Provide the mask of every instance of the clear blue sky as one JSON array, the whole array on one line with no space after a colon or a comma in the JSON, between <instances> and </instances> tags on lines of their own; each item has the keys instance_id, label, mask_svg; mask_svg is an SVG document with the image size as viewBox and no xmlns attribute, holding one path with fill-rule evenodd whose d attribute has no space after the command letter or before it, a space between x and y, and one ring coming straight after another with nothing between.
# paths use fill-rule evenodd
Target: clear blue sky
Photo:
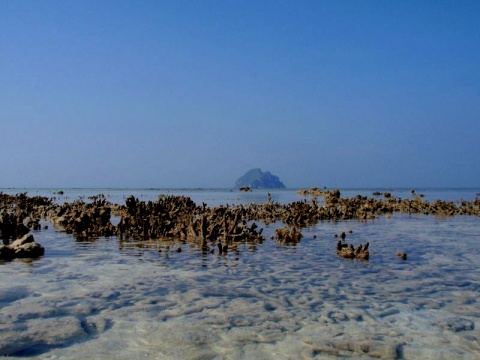
<instances>
[{"instance_id":1,"label":"clear blue sky","mask_svg":"<svg viewBox=\"0 0 480 360\"><path fill-rule=\"evenodd\" d=\"M238 177L255 166L276 174L289 187L480 187L480 1L283 1L279 0L225 1L96 1L0 0L0 187L232 187Z\"/></svg>"}]
</instances>

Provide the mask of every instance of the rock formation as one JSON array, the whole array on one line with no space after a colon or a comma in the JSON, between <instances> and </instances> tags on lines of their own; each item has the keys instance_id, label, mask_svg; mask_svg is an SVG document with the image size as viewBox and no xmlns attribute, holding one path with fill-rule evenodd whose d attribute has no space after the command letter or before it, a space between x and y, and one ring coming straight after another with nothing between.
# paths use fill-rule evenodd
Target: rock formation
<instances>
[{"instance_id":1,"label":"rock formation","mask_svg":"<svg viewBox=\"0 0 480 360\"><path fill-rule=\"evenodd\" d=\"M44 250L43 246L35 242L32 234L28 234L17 240L8 245L0 245L0 259L4 260L8 260L16 258L35 258L44 255Z\"/></svg>"},{"instance_id":2,"label":"rock formation","mask_svg":"<svg viewBox=\"0 0 480 360\"><path fill-rule=\"evenodd\" d=\"M249 171L237 180L235 184L235 188L238 189L244 187L248 187L252 189L278 189L285 188L285 185L280 181L278 176L273 175L268 171L264 172L263 173L261 169L257 168Z\"/></svg>"}]
</instances>

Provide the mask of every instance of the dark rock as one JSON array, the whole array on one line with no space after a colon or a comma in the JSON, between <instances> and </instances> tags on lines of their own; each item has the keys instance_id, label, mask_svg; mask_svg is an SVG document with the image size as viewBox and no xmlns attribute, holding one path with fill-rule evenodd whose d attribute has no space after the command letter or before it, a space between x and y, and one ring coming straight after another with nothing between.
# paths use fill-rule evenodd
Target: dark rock
<instances>
[{"instance_id":1,"label":"dark rock","mask_svg":"<svg viewBox=\"0 0 480 360\"><path fill-rule=\"evenodd\" d=\"M35 242L31 243L28 243L18 247L14 249L15 253L15 257L20 258L35 258L39 257L43 255L45 251L43 246Z\"/></svg>"},{"instance_id":2,"label":"dark rock","mask_svg":"<svg viewBox=\"0 0 480 360\"><path fill-rule=\"evenodd\" d=\"M337 243L337 251L341 251L344 248L348 248L348 244L346 244L342 243L342 240L339 240Z\"/></svg>"},{"instance_id":3,"label":"dark rock","mask_svg":"<svg viewBox=\"0 0 480 360\"><path fill-rule=\"evenodd\" d=\"M0 245L0 260L9 260L14 258L15 256L15 254L13 250L9 247L5 245Z\"/></svg>"},{"instance_id":4,"label":"dark rock","mask_svg":"<svg viewBox=\"0 0 480 360\"><path fill-rule=\"evenodd\" d=\"M7 246L13 251L15 258L36 258L40 256L44 255L45 250L44 250L43 246L35 242L32 234L28 234L23 237L15 241L11 244Z\"/></svg>"},{"instance_id":5,"label":"dark rock","mask_svg":"<svg viewBox=\"0 0 480 360\"><path fill-rule=\"evenodd\" d=\"M436 325L445 330L451 331L457 333L455 332L469 331L474 330L475 326L474 324L475 323L470 320L463 318L458 317L460 318L451 318L442 320L437 322Z\"/></svg>"}]
</instances>

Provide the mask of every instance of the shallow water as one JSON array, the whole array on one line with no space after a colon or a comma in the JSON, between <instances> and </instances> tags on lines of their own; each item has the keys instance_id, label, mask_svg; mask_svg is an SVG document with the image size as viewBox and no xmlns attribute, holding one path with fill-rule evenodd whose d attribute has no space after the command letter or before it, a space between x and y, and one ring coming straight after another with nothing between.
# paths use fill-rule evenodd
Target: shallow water
<instances>
[{"instance_id":1,"label":"shallow water","mask_svg":"<svg viewBox=\"0 0 480 360\"><path fill-rule=\"evenodd\" d=\"M49 198L55 198L58 203L69 202L79 199L89 201L88 197L103 194L111 202L124 204L127 197L132 195L143 201L157 200L159 195L186 195L199 205L203 202L211 206L230 204L264 203L267 199L267 193L271 194L272 201L286 204L306 198L296 195L296 189L266 190L254 190L250 192L241 192L230 189L177 189L161 188L157 189L133 188L116 189L108 188L96 188L86 189L82 188L64 189L29 188L0 188L0 192L7 194L14 194L27 192L29 196L45 196ZM439 199L446 201L474 200L480 193L480 188L426 189L415 189L415 194L424 196L424 200L433 201ZM406 199L411 199L415 196L411 193L411 189L403 188L380 188L362 189L349 188L341 190L341 197L352 197L359 195L371 197L373 192L390 192L393 196ZM63 194L56 194L60 189ZM383 196L374 196L379 199Z\"/></svg>"},{"instance_id":2,"label":"shallow water","mask_svg":"<svg viewBox=\"0 0 480 360\"><path fill-rule=\"evenodd\" d=\"M79 242L69 235L50 229L33 232L35 240L46 247L46 256L32 262L17 260L0 264L0 348L4 354L43 359L76 358L133 359L307 359L311 358L468 359L480 359L480 268L480 218L463 216L448 218L396 215L371 221L323 222L302 231L304 238L295 246L281 246L269 238L278 223L264 229L268 239L262 244L243 244L223 255L211 254L190 243L151 241L141 243L102 238L92 242ZM193 190L180 193L190 196L198 203L264 202L266 192L239 193L217 190ZM334 234L352 229L346 241L355 245L369 241L371 254L370 262L352 261L336 257ZM286 202L299 200L294 191L272 191L273 201ZM124 191L112 190L114 200L122 198ZM401 260L394 254L407 251L408 261ZM158 196L158 191L150 190L144 198ZM464 192L448 192L451 197ZM142 189L135 194L140 198Z\"/></svg>"}]
</instances>

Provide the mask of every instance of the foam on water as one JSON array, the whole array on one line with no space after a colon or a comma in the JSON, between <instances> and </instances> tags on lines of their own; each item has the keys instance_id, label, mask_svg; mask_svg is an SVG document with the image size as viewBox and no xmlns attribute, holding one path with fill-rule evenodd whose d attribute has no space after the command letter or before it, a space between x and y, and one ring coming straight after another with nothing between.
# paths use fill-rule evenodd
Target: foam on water
<instances>
[{"instance_id":1,"label":"foam on water","mask_svg":"<svg viewBox=\"0 0 480 360\"><path fill-rule=\"evenodd\" d=\"M46 247L45 257L31 262L17 260L0 265L0 348L4 354L35 358L206 359L257 359L338 358L443 359L480 359L480 304L478 298L480 291L479 251L480 221L475 217L438 218L425 216L394 215L367 222L323 222L303 230L304 238L295 246L282 246L269 239L278 223L264 229L268 240L255 246L243 245L222 255L206 253L189 243L150 241L141 243L102 238L91 242L79 242L69 235L51 229L34 232L35 240ZM357 244L370 241L370 262L352 261L336 257L334 234L352 229L346 242ZM409 260L404 261L394 255L405 250ZM232 195L224 192L218 197L224 199Z\"/></svg>"}]
</instances>

